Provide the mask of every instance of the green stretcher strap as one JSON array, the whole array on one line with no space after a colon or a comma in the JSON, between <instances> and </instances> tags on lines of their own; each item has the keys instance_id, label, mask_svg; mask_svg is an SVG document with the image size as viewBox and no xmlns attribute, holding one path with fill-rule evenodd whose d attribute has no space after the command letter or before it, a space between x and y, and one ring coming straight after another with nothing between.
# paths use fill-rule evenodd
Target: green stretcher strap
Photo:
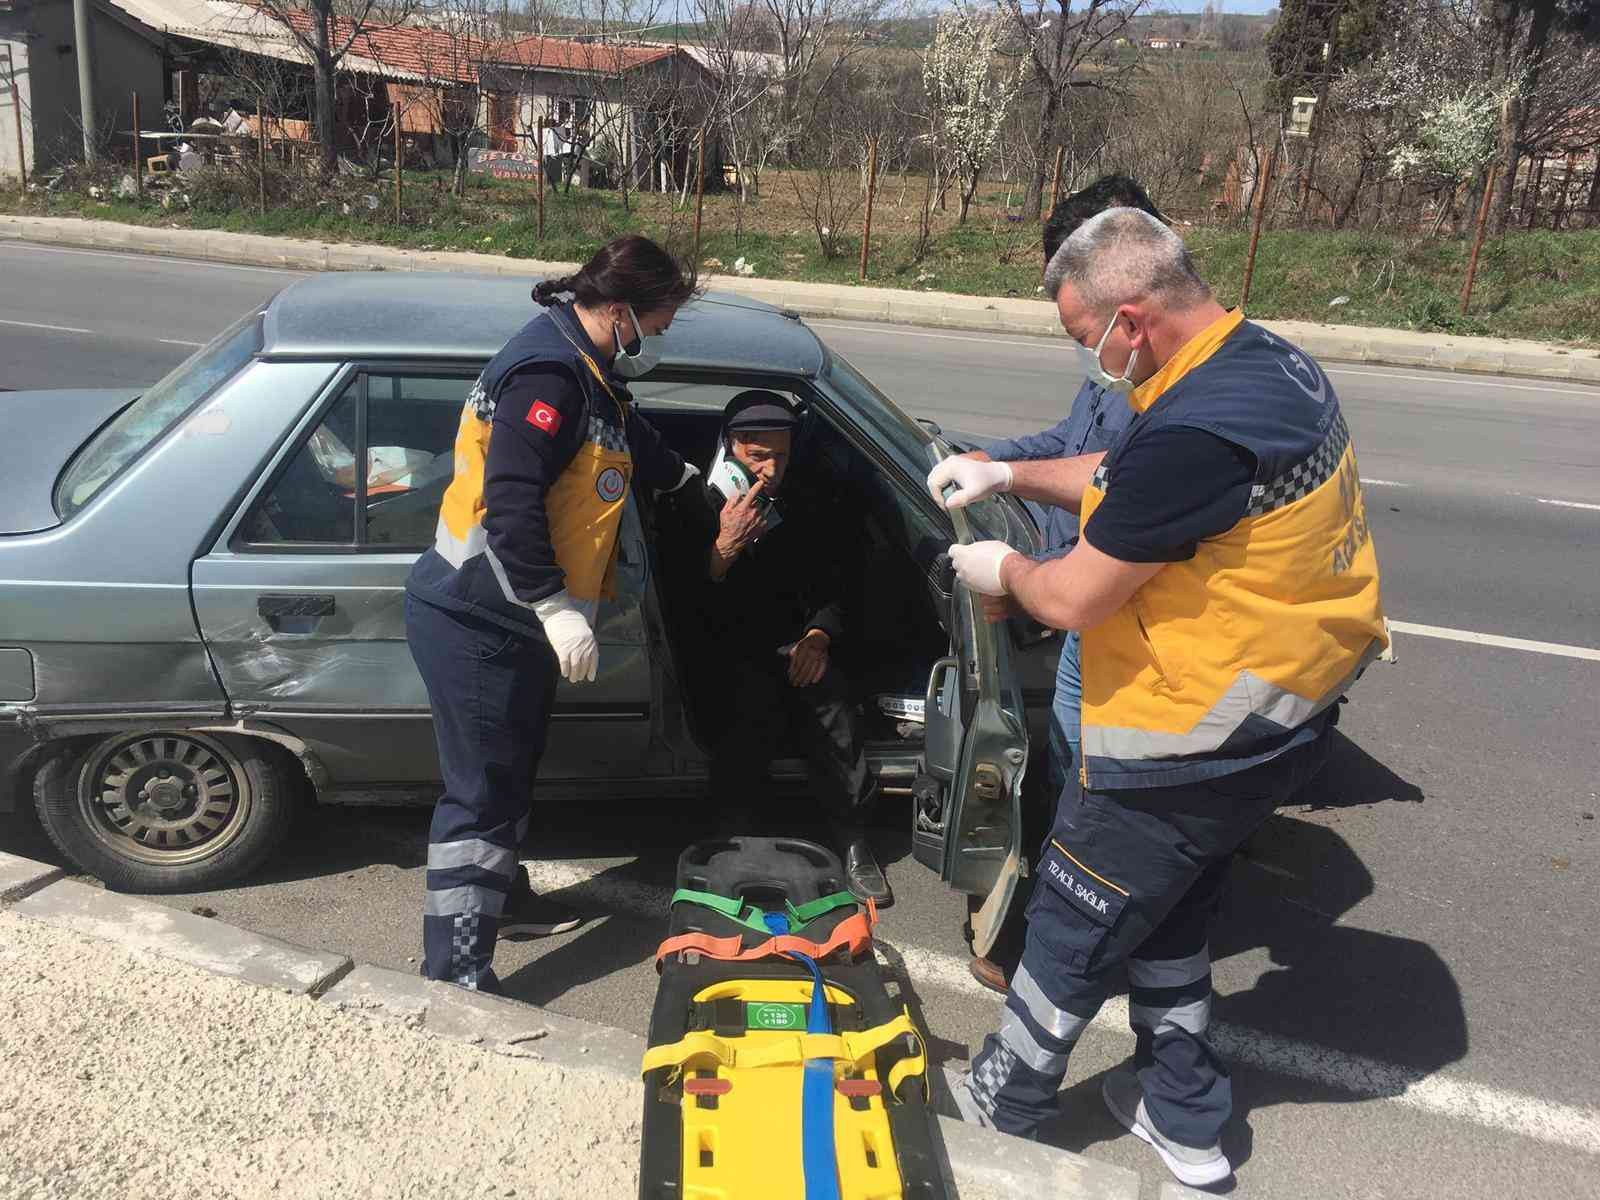
<instances>
[{"instance_id":1,"label":"green stretcher strap","mask_svg":"<svg viewBox=\"0 0 1600 1200\"><path fill-rule=\"evenodd\" d=\"M790 920L803 926L819 916L834 909L849 906L854 907L859 903L849 891L842 891L820 897L799 906L785 904Z\"/></svg>"},{"instance_id":2,"label":"green stretcher strap","mask_svg":"<svg viewBox=\"0 0 1600 1200\"><path fill-rule=\"evenodd\" d=\"M752 905L747 905L738 898L680 887L673 893L668 907L681 902L695 904L709 908L745 926L765 935L772 932L766 923L764 910ZM791 928L802 927L819 916L836 908L858 905L856 898L846 890L813 899L798 907L786 901L785 909L791 923Z\"/></svg>"}]
</instances>

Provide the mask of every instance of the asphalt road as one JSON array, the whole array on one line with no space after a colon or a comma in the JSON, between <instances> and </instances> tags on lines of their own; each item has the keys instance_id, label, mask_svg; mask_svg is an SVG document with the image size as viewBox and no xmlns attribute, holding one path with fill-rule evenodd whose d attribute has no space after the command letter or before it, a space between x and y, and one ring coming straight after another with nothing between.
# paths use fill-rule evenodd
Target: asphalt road
<instances>
[{"instance_id":1,"label":"asphalt road","mask_svg":"<svg viewBox=\"0 0 1600 1200\"><path fill-rule=\"evenodd\" d=\"M1398 637L1399 664L1370 671L1345 710L1333 763L1299 803L1272 819L1238 866L1214 951L1220 1038L1234 1062L1238 1115L1225 1145L1239 1166L1237 1196L1600 1197L1600 1050L1594 1037L1600 939L1599 661L1580 653L1600 646L1600 391L1568 385L1329 364L1358 446L1391 617L1421 631ZM0 387L135 385L152 379L293 273L0 245ZM561 939L505 944L496 963L516 996L642 1032L655 988L649 957L660 936L673 863L699 816L643 797L603 823L579 808L543 811L526 851L535 879L596 913L592 923ZM283 858L249 886L172 902L214 910L222 919L400 969L415 969L426 813L346 810L307 814ZM1052 423L1078 385L1071 354L1060 342L818 321L821 334L914 413L971 432L1018 433ZM898 897L879 932L941 1061L963 1061L997 1020L998 1003L965 977L960 903L908 857L902 812L885 810L880 835ZM1099 1108L1097 1078L1132 1046L1113 1004L1078 1046L1051 1141L1142 1169L1151 1200L1162 1172ZM0 844L42 854L24 822L11 822ZM1441 630L1487 637L1475 643L1438 637ZM1502 639L1551 643L1538 651Z\"/></svg>"}]
</instances>

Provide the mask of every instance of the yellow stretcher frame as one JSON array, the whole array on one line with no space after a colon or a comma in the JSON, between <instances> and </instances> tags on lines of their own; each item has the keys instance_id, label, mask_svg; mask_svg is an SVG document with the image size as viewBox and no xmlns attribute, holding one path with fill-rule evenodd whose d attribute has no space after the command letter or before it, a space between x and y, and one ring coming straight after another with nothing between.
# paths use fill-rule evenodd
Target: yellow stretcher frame
<instances>
[{"instance_id":1,"label":"yellow stretcher frame","mask_svg":"<svg viewBox=\"0 0 1600 1200\"><path fill-rule=\"evenodd\" d=\"M893 1020L868 1030L836 1034L750 1029L738 1038L724 1038L710 1031L695 1031L677 1042L649 1048L642 1063L643 1073L669 1067L668 1085L691 1072L690 1078L726 1081L728 1090L716 1097L715 1107L703 1107L694 1095L682 1099L682 1197L689 1200L805 1200L801 1137L802 1070L806 1058L834 1058L836 1081L863 1080L882 1084L886 1090L865 1098L863 1108L835 1089L834 1124L841 1200L900 1200L903 1192L887 1107L902 1082L916 1074L927 1090L925 1043L906 1010ZM814 986L810 980L738 979L711 984L694 995L696 1004L732 998L748 1003L806 1004ZM918 1052L891 1067L887 1081L879 1081L875 1052L903 1035L912 1037ZM830 983L826 1000L836 1005L855 1005L857 998Z\"/></svg>"}]
</instances>

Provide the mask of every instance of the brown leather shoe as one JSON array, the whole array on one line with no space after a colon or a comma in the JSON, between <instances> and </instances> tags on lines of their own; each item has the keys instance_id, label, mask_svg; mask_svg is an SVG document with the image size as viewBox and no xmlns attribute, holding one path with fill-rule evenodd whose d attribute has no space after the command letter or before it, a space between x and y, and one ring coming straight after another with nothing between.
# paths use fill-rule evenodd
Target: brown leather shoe
<instances>
[{"instance_id":1,"label":"brown leather shoe","mask_svg":"<svg viewBox=\"0 0 1600 1200\"><path fill-rule=\"evenodd\" d=\"M983 957L975 956L969 960L969 972L975 980L985 987L1002 995L1006 995L1009 991L1008 982L1002 969L992 961Z\"/></svg>"}]
</instances>

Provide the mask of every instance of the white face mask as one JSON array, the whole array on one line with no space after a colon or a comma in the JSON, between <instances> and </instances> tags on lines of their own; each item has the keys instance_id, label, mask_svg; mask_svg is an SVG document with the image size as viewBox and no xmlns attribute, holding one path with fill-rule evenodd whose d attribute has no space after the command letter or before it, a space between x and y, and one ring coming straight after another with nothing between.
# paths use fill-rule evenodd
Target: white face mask
<instances>
[{"instance_id":1,"label":"white face mask","mask_svg":"<svg viewBox=\"0 0 1600 1200\"><path fill-rule=\"evenodd\" d=\"M625 378L638 378L646 374L658 364L662 355L660 335L644 336L633 307L628 305L628 314L633 327L635 347L631 352L625 348L621 329L614 325L613 330L616 347L616 354L612 365L617 374Z\"/></svg>"},{"instance_id":2,"label":"white face mask","mask_svg":"<svg viewBox=\"0 0 1600 1200\"><path fill-rule=\"evenodd\" d=\"M1136 348L1131 351L1122 376L1111 376L1104 368L1101 362L1101 355L1104 345L1116 323L1118 314L1114 314L1093 350L1079 344L1078 349L1090 381L1107 392L1127 396L1136 386L1132 378L1138 352Z\"/></svg>"}]
</instances>

